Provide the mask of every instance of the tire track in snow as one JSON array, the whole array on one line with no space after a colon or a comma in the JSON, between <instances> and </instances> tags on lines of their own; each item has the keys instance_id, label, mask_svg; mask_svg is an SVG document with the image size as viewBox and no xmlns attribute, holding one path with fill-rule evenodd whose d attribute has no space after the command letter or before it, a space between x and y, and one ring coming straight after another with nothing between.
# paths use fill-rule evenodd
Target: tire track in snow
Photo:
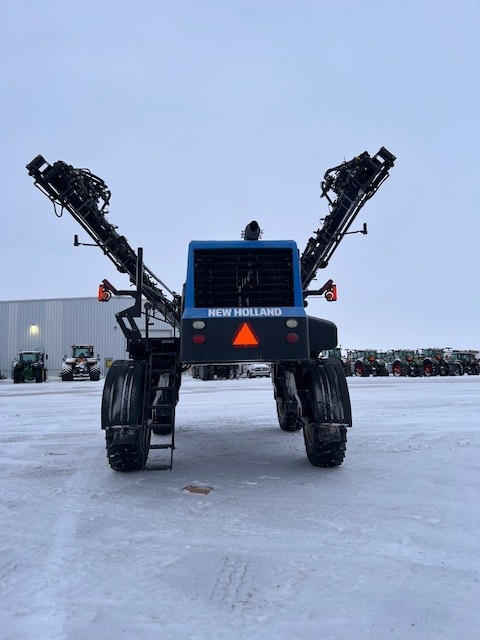
<instances>
[{"instance_id":1,"label":"tire track in snow","mask_svg":"<svg viewBox=\"0 0 480 640\"><path fill-rule=\"evenodd\" d=\"M212 601L218 603L232 611L244 610L248 608L251 603L254 593L253 582L254 576L250 576L250 560L239 556L223 556L221 559L220 571L215 583L210 597Z\"/></svg>"},{"instance_id":2,"label":"tire track in snow","mask_svg":"<svg viewBox=\"0 0 480 640\"><path fill-rule=\"evenodd\" d=\"M51 525L51 537L48 541L48 551L41 563L41 575L30 585L30 614L29 625L36 629L35 636L36 640L66 640L65 625L68 616L75 604L72 600L72 583L80 580L85 573L85 569L78 573L77 566L84 566L83 563L76 563L75 559L80 553L76 536L84 509L84 504L88 497L86 490L89 478L87 456L79 457L78 448L75 452L77 470L65 483L62 490L65 496L64 507L60 515Z\"/></svg>"}]
</instances>

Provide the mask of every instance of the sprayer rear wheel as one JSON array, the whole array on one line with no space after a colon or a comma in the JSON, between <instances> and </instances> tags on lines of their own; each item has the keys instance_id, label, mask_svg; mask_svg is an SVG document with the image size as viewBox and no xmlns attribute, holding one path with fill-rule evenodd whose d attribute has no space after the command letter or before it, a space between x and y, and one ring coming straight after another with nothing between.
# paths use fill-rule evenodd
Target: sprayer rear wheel
<instances>
[{"instance_id":1,"label":"sprayer rear wheel","mask_svg":"<svg viewBox=\"0 0 480 640\"><path fill-rule=\"evenodd\" d=\"M138 471L144 468L148 455L150 443L151 431L143 422L143 407L146 363L142 361L119 360L114 362L108 372L105 382L102 399L102 427L105 431L107 455L109 464L113 470L125 472Z\"/></svg>"},{"instance_id":2,"label":"sprayer rear wheel","mask_svg":"<svg viewBox=\"0 0 480 640\"><path fill-rule=\"evenodd\" d=\"M301 421L296 414L286 412L286 404L284 400L277 399L277 415L280 428L284 431L289 432L297 431L301 429L303 425Z\"/></svg>"},{"instance_id":3,"label":"sprayer rear wheel","mask_svg":"<svg viewBox=\"0 0 480 640\"><path fill-rule=\"evenodd\" d=\"M341 465L345 457L347 437L347 426L351 426L352 422L351 406L345 374L341 363L332 358L310 363L309 372L309 379L306 391L308 398L308 415L303 428L306 451L308 459L312 465L322 467L333 467ZM332 439L328 441L324 439L329 430L331 424Z\"/></svg>"}]
</instances>

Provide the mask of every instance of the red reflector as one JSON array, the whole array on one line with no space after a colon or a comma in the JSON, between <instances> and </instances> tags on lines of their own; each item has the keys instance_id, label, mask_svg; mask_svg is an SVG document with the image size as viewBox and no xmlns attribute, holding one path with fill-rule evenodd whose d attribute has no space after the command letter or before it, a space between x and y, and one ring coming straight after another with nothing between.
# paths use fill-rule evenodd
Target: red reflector
<instances>
[{"instance_id":1,"label":"red reflector","mask_svg":"<svg viewBox=\"0 0 480 640\"><path fill-rule=\"evenodd\" d=\"M255 347L259 345L259 340L249 323L245 322L239 327L232 340L232 345L235 347Z\"/></svg>"},{"instance_id":2,"label":"red reflector","mask_svg":"<svg viewBox=\"0 0 480 640\"><path fill-rule=\"evenodd\" d=\"M196 344L203 344L205 341L205 336L201 334L196 334L192 337L192 341Z\"/></svg>"},{"instance_id":3,"label":"red reflector","mask_svg":"<svg viewBox=\"0 0 480 640\"><path fill-rule=\"evenodd\" d=\"M286 337L287 341L291 343L295 343L298 342L299 338L299 336L295 333L288 333Z\"/></svg>"}]
</instances>

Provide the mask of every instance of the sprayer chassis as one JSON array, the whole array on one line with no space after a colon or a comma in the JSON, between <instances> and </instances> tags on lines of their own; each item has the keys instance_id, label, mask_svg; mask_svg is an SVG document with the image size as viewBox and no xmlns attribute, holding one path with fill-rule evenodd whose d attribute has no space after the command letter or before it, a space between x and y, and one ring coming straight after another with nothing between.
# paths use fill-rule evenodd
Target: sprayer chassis
<instances>
[{"instance_id":1,"label":"sprayer chassis","mask_svg":"<svg viewBox=\"0 0 480 640\"><path fill-rule=\"evenodd\" d=\"M301 255L294 241L262 242L259 224L253 220L245 229L243 242L190 242L187 272L183 295L175 294L143 264L143 250L139 248L137 253L106 219L110 194L105 182L85 169L77 169L61 161L49 165L41 155L26 166L38 188L58 207L69 212L122 273L127 273L136 290L119 291L105 279L100 285L99 300L106 301L113 295L131 295L135 304L115 315L126 338L130 359L114 361L107 374L102 398L101 425L105 431L108 460L114 471L144 470L151 449L166 450L170 459L154 468L171 469L173 462L175 413L183 371L193 364L226 364L258 361L271 363L274 394L279 424L284 431L303 430L308 460L315 466L331 467L341 464L344 458L347 428L352 425L350 400L343 366L337 359L319 358L319 352L337 347L337 328L331 321L306 316L306 297L324 294L328 301L336 299L336 288L331 280L318 290L310 290L309 286L319 270L326 267L333 253L349 229L360 210L388 176L395 159L384 147L372 158L367 152L326 172L321 194L329 201L330 212ZM173 327L172 338L149 337L149 331L153 318L162 319ZM152 445L151 433L168 437ZM142 317L145 323L142 331L136 323Z\"/></svg>"}]
</instances>

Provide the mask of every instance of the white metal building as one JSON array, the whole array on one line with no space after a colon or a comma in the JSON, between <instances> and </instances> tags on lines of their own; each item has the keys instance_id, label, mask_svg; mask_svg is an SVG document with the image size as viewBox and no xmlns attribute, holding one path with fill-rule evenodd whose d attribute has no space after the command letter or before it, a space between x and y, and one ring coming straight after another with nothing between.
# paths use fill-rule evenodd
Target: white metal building
<instances>
[{"instance_id":1,"label":"white metal building","mask_svg":"<svg viewBox=\"0 0 480 640\"><path fill-rule=\"evenodd\" d=\"M48 356L47 367L49 376L59 376L63 356L69 352L72 344L93 344L95 353L100 355L102 376L106 374L106 369L113 360L127 358L125 337L116 321L115 314L123 309L133 305L133 298L127 297L112 297L109 302L99 302L95 297L36 300L0 301L0 373L11 378L12 362L19 351L42 349ZM172 336L173 329L166 322L156 322L149 330L152 336ZM138 319L137 324L143 330L143 319Z\"/></svg>"}]
</instances>

